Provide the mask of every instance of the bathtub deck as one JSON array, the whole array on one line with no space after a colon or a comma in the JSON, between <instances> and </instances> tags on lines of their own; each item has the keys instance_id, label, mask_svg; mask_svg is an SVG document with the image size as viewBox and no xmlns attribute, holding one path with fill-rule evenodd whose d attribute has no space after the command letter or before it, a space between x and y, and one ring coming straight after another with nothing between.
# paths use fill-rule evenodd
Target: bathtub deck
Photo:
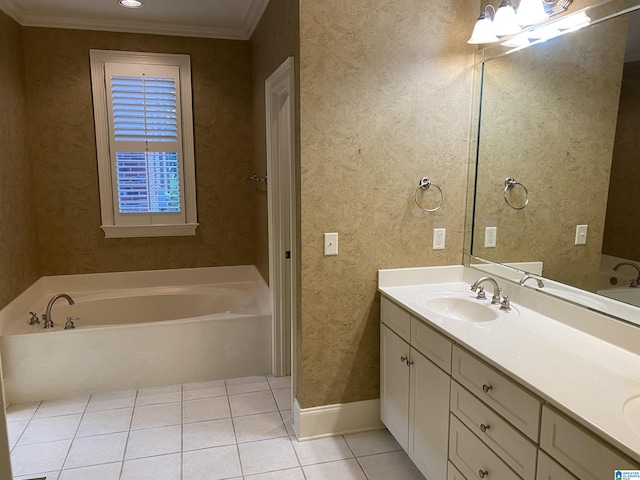
<instances>
[{"instance_id":1,"label":"bathtub deck","mask_svg":"<svg viewBox=\"0 0 640 480\"><path fill-rule=\"evenodd\" d=\"M291 398L290 378L254 377L118 392L53 401L10 405L7 412L15 480L46 476L48 480L138 480L150 478L158 480L235 479L321 480L325 479L380 480L392 478L424 479L386 429L300 443L296 440L291 427Z\"/></svg>"}]
</instances>

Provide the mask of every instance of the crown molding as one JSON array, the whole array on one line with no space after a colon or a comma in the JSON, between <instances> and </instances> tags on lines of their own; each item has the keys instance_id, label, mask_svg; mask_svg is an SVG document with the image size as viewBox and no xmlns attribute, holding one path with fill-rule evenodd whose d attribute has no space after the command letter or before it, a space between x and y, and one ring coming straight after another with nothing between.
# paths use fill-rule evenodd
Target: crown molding
<instances>
[{"instance_id":1,"label":"crown molding","mask_svg":"<svg viewBox=\"0 0 640 480\"><path fill-rule=\"evenodd\" d=\"M103 31L162 35L240 40L249 40L270 0L256 0L252 3L241 27L237 28L211 27L152 22L103 20L95 18L86 18L62 16L46 16L29 14L19 7L14 0L0 0L0 9L23 26Z\"/></svg>"},{"instance_id":2,"label":"crown molding","mask_svg":"<svg viewBox=\"0 0 640 480\"><path fill-rule=\"evenodd\" d=\"M16 4L14 0L0 0L0 10L12 18L18 23L22 24L24 20L25 14L24 10Z\"/></svg>"},{"instance_id":3,"label":"crown molding","mask_svg":"<svg viewBox=\"0 0 640 480\"><path fill-rule=\"evenodd\" d=\"M248 12L244 22L243 28L245 35L244 39L249 40L263 15L269 3L269 0L254 0L251 4Z\"/></svg>"},{"instance_id":4,"label":"crown molding","mask_svg":"<svg viewBox=\"0 0 640 480\"><path fill-rule=\"evenodd\" d=\"M105 21L93 18L79 18L27 15L22 24L23 26L53 28L88 30L128 33L150 34L176 36L214 38L236 40L246 40L244 31L232 28L214 28L162 23L149 22Z\"/></svg>"}]
</instances>

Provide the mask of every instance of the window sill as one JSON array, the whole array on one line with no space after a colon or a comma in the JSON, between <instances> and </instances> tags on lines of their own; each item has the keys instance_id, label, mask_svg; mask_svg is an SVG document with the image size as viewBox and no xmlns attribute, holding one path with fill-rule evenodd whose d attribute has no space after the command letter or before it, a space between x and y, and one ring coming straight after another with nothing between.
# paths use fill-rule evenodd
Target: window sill
<instances>
[{"instance_id":1,"label":"window sill","mask_svg":"<svg viewBox=\"0 0 640 480\"><path fill-rule=\"evenodd\" d=\"M191 224L169 225L127 225L123 226L103 225L101 227L105 234L105 238L126 238L149 237L178 236L195 236L198 223L189 223Z\"/></svg>"}]
</instances>

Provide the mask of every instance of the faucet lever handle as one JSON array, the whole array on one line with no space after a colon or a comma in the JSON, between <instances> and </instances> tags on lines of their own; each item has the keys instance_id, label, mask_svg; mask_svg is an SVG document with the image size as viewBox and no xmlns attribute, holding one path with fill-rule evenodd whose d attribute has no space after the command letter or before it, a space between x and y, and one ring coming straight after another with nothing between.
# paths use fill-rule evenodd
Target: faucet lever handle
<instances>
[{"instance_id":1,"label":"faucet lever handle","mask_svg":"<svg viewBox=\"0 0 640 480\"><path fill-rule=\"evenodd\" d=\"M503 291L499 288L496 288L492 297L491 304L492 304L496 305L501 303L501 291Z\"/></svg>"},{"instance_id":2,"label":"faucet lever handle","mask_svg":"<svg viewBox=\"0 0 640 480\"><path fill-rule=\"evenodd\" d=\"M30 312L28 313L32 316L31 317L28 323L30 325L36 325L40 323L40 321L38 315L34 312Z\"/></svg>"},{"instance_id":3,"label":"faucet lever handle","mask_svg":"<svg viewBox=\"0 0 640 480\"><path fill-rule=\"evenodd\" d=\"M507 311L511 310L509 297L505 295L502 300L500 304L500 310L504 310Z\"/></svg>"},{"instance_id":4,"label":"faucet lever handle","mask_svg":"<svg viewBox=\"0 0 640 480\"><path fill-rule=\"evenodd\" d=\"M67 319L64 328L65 330L69 329L73 329L76 328L73 322L79 320L79 317L67 317Z\"/></svg>"}]
</instances>

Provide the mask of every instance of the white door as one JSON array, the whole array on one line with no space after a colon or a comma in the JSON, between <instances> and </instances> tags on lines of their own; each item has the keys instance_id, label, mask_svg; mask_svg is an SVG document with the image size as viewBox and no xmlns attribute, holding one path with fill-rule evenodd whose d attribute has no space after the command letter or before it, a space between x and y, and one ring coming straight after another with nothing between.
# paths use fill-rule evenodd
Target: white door
<instances>
[{"instance_id":1,"label":"white door","mask_svg":"<svg viewBox=\"0 0 640 480\"><path fill-rule=\"evenodd\" d=\"M269 275L273 320L273 373L277 376L291 375L292 366L292 333L295 326L293 319L294 313L296 257L295 233L295 189L294 166L295 124L293 58L291 56L265 81L267 128L267 169L268 185L269 247Z\"/></svg>"}]
</instances>

